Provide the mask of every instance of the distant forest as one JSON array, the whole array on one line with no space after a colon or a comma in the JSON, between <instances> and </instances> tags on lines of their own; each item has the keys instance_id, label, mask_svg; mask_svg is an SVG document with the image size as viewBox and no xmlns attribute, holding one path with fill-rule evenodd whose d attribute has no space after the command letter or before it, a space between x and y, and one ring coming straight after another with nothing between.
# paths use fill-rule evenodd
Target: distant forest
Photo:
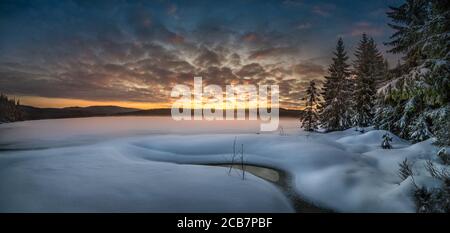
<instances>
[{"instance_id":1,"label":"distant forest","mask_svg":"<svg viewBox=\"0 0 450 233\"><path fill-rule=\"evenodd\" d=\"M6 95L0 94L0 123L9 122L19 121L24 120L24 113L20 108L20 103L18 99L17 101L14 99L9 99Z\"/></svg>"},{"instance_id":2,"label":"distant forest","mask_svg":"<svg viewBox=\"0 0 450 233\"><path fill-rule=\"evenodd\" d=\"M100 106L78 107L50 108L41 108L30 106L20 104L19 100L10 99L6 95L2 94L1 96L0 111L0 123L5 123L17 121L30 120L50 119L71 118L105 116L171 116L171 108L161 109L149 109L145 110L115 106ZM293 110L280 108L279 113L280 117L293 117L297 118L302 115L303 111L301 110ZM245 113L248 117L248 108Z\"/></svg>"}]
</instances>

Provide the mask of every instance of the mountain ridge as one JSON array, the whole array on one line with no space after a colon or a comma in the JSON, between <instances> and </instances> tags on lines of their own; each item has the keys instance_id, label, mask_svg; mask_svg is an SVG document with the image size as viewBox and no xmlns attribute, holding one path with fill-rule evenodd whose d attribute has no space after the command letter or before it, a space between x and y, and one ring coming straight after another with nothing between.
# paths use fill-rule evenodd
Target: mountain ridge
<instances>
[{"instance_id":1,"label":"mountain ridge","mask_svg":"<svg viewBox=\"0 0 450 233\"><path fill-rule=\"evenodd\" d=\"M102 116L171 116L171 108L148 109L142 110L144 109L129 108L111 105L105 106L98 106L78 107L78 106L58 108L42 108L24 105L20 105L19 108L23 111L24 115L24 120L56 119L63 118L95 117ZM280 108L279 113L280 117L300 117L303 111L301 110L295 110ZM248 109L246 109L246 114L248 114Z\"/></svg>"}]
</instances>

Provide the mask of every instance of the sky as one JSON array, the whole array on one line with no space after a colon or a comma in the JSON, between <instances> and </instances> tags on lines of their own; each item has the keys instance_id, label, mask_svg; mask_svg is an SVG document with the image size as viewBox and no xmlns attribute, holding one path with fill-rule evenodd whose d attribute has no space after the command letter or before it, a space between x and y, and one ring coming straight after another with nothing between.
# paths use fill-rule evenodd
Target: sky
<instances>
[{"instance_id":1,"label":"sky","mask_svg":"<svg viewBox=\"0 0 450 233\"><path fill-rule=\"evenodd\" d=\"M169 97L171 90L177 84L192 85L194 76L202 76L204 84L216 84L224 88L230 84L278 84L280 89L280 106L287 108L301 108L306 85L311 80L321 80L326 73L338 38L342 36L350 59L363 32L375 39L380 50L392 65L397 63L398 56L386 53L388 49L382 43L388 41L392 31L387 25L389 21L386 15L389 6L399 6L403 0L371 0L367 1L335 0L291 0L269 1L261 0L219 1L158 0L150 1L115 0L94 1L86 0L36 0L32 1L12 0L1 0L0 8L0 92L20 99L22 104L45 107L87 106L92 105L114 105L147 109L152 108L170 107L174 99Z\"/></svg>"}]
</instances>

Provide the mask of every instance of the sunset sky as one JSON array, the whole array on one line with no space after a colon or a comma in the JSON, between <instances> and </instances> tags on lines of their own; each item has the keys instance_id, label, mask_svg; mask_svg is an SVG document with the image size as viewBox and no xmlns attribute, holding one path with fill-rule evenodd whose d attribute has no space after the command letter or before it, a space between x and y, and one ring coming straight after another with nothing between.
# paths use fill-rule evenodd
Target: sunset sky
<instances>
[{"instance_id":1,"label":"sunset sky","mask_svg":"<svg viewBox=\"0 0 450 233\"><path fill-rule=\"evenodd\" d=\"M192 84L194 76L202 76L205 84L216 84L224 87L228 84L248 83L253 84L278 84L280 88L280 101L282 107L299 109L306 83L313 79L321 79L326 72L338 37L342 37L350 56L363 32L373 36L383 53L387 48L381 43L388 40L391 32L387 25L388 19L385 13L389 5L397 6L404 1L394 0L353 1L349 0L323 1L292 0L276 1L251 0L233 1L166 1L162 0L148 1L89 1L39 0L33 1L1 0L0 8L0 91L16 98L20 98L22 103L42 107L87 106L92 105L115 105L140 108L171 107L170 91L175 84ZM387 54L390 65L396 64L398 58Z\"/></svg>"}]
</instances>

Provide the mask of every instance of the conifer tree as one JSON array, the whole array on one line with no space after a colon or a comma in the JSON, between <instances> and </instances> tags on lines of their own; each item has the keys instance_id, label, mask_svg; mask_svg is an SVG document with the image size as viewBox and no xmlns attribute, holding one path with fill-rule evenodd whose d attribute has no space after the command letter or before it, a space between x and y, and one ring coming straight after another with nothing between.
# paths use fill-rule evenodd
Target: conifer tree
<instances>
[{"instance_id":1,"label":"conifer tree","mask_svg":"<svg viewBox=\"0 0 450 233\"><path fill-rule=\"evenodd\" d=\"M379 85L384 82L386 78L389 64L388 64L387 60L383 57L376 44L373 38L370 38L369 41L368 51L369 55L371 74L374 80L374 93L372 94L376 94L376 88L381 86ZM375 98L375 96L372 97Z\"/></svg>"},{"instance_id":2,"label":"conifer tree","mask_svg":"<svg viewBox=\"0 0 450 233\"><path fill-rule=\"evenodd\" d=\"M329 75L325 77L325 81L322 94L324 101L320 109L320 116L319 116L322 127L329 131L338 130L342 130L351 127L351 99L350 101L352 87L352 83L350 77L349 64L347 63L348 57L345 51L343 40L340 38L337 43L336 50L334 53L333 62L328 69Z\"/></svg>"},{"instance_id":3,"label":"conifer tree","mask_svg":"<svg viewBox=\"0 0 450 233\"><path fill-rule=\"evenodd\" d=\"M320 99L320 94L318 91L318 89L314 80L311 80L308 87L306 91L306 96L305 100L306 100L304 112L301 124L301 127L306 131L313 131L317 129L318 123L318 118L317 109Z\"/></svg>"},{"instance_id":4,"label":"conifer tree","mask_svg":"<svg viewBox=\"0 0 450 233\"><path fill-rule=\"evenodd\" d=\"M383 129L388 129L401 136L416 141L420 141L436 135L439 142L448 142L448 134L442 131L449 119L450 105L450 82L449 78L450 68L450 19L449 3L442 0L408 0L399 7L392 7L388 15L392 20L391 26L395 31L387 45L392 47L391 52L405 54L404 63L400 72L378 91L380 98L380 108L378 112L381 117L377 117L377 126Z\"/></svg>"},{"instance_id":5,"label":"conifer tree","mask_svg":"<svg viewBox=\"0 0 450 233\"><path fill-rule=\"evenodd\" d=\"M353 109L354 113L353 124L359 127L366 127L372 124L375 102L376 86L384 76L384 60L375 43L372 38L368 38L364 33L355 54L356 60L354 64L355 83L353 95Z\"/></svg>"}]
</instances>

